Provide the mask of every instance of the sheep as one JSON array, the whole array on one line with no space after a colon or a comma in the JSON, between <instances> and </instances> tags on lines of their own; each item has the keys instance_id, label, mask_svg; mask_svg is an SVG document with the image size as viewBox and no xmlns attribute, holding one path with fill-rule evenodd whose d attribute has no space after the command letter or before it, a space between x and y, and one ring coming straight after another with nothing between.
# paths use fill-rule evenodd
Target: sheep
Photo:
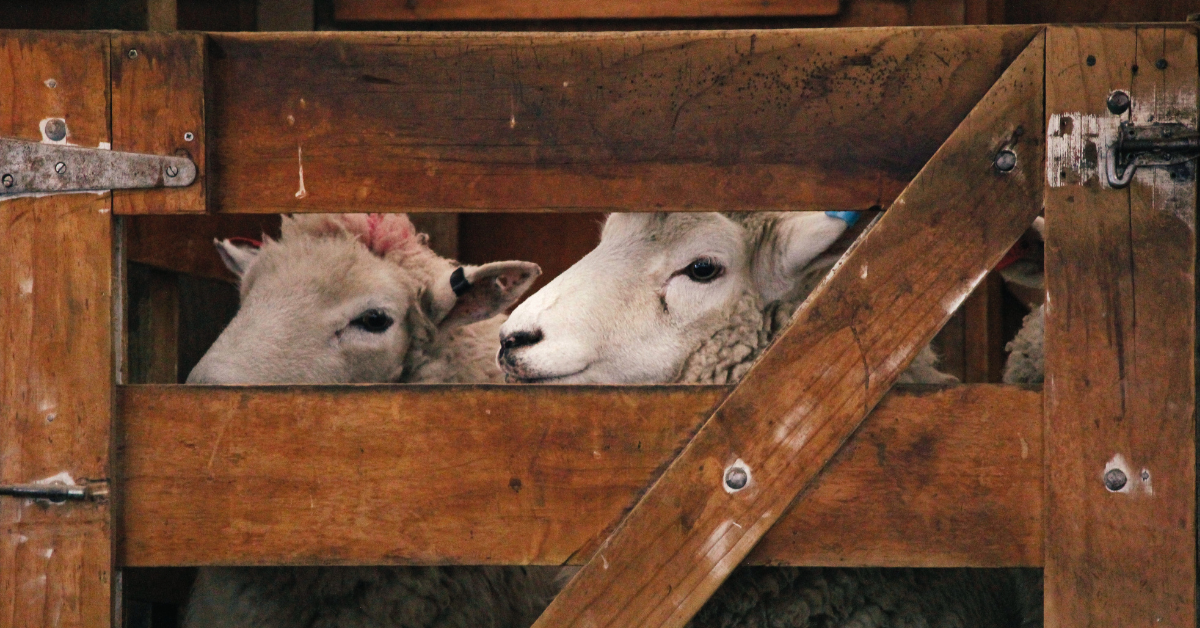
<instances>
[{"instance_id":1,"label":"sheep","mask_svg":"<svg viewBox=\"0 0 1200 628\"><path fill-rule=\"evenodd\" d=\"M256 247L225 240L216 242L221 258L240 279L241 306L237 315L189 375L191 384L398 382L497 382L503 377L493 358L498 346L499 315L527 290L541 270L532 262L505 262L462 267L433 253L405 215L342 214L284 217L281 238ZM290 628L298 626L330 628L515 628L531 624L558 588L553 568L497 567L226 567L201 569L186 611L185 627L194 628Z\"/></svg>"},{"instance_id":2,"label":"sheep","mask_svg":"<svg viewBox=\"0 0 1200 628\"><path fill-rule=\"evenodd\" d=\"M540 383L729 383L738 382L840 256L827 250L846 230L850 220L841 212L822 213L688 214L613 214L605 221L599 246L516 308L501 328L501 348L496 358L512 381ZM697 628L840 626L864 628L891 626L1012 626L1035 624L1040 620L1040 578L1037 573L1008 570L935 570L816 568L745 568L737 570L691 622ZM956 380L936 370L936 358L927 346L900 381L945 384Z\"/></svg>"}]
</instances>

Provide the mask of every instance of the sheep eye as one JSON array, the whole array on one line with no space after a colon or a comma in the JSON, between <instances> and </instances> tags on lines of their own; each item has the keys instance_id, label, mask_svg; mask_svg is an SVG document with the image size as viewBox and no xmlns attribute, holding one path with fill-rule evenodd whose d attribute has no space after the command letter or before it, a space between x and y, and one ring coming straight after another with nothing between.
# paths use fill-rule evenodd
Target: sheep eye
<instances>
[{"instance_id":1,"label":"sheep eye","mask_svg":"<svg viewBox=\"0 0 1200 628\"><path fill-rule=\"evenodd\" d=\"M694 281L702 283L710 282L720 276L723 272L723 267L718 263L710 258L698 258L689 264L684 270L684 274Z\"/></svg>"},{"instance_id":2,"label":"sheep eye","mask_svg":"<svg viewBox=\"0 0 1200 628\"><path fill-rule=\"evenodd\" d=\"M392 318L382 310L373 309L365 312L350 322L350 325L371 333L382 333L391 327L394 322Z\"/></svg>"}]
</instances>

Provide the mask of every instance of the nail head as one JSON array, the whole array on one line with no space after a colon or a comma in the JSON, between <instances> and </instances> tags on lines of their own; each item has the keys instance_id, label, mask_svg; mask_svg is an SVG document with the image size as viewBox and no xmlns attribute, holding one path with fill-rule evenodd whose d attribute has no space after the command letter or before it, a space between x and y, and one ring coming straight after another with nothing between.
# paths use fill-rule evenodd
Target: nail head
<instances>
[{"instance_id":1,"label":"nail head","mask_svg":"<svg viewBox=\"0 0 1200 628\"><path fill-rule=\"evenodd\" d=\"M67 127L64 119L58 118L47 120L45 127L45 132L47 139L58 142L66 138L67 131Z\"/></svg>"},{"instance_id":2,"label":"nail head","mask_svg":"<svg viewBox=\"0 0 1200 628\"><path fill-rule=\"evenodd\" d=\"M744 467L736 466L732 466L725 471L724 481L727 488L732 491L737 491L742 489L747 485L749 478L749 473Z\"/></svg>"},{"instance_id":3,"label":"nail head","mask_svg":"<svg viewBox=\"0 0 1200 628\"><path fill-rule=\"evenodd\" d=\"M1165 58L1161 58L1156 61L1155 65L1157 69L1161 70L1165 70L1168 66L1168 62Z\"/></svg>"},{"instance_id":4,"label":"nail head","mask_svg":"<svg viewBox=\"0 0 1200 628\"><path fill-rule=\"evenodd\" d=\"M14 177L10 174L4 174L0 179L0 183L6 188L12 187L14 183Z\"/></svg>"},{"instance_id":5,"label":"nail head","mask_svg":"<svg viewBox=\"0 0 1200 628\"><path fill-rule=\"evenodd\" d=\"M1008 172L1014 169L1017 162L1017 156L1012 150L1004 149L999 152L996 156L994 162L996 169L1002 172Z\"/></svg>"},{"instance_id":6,"label":"nail head","mask_svg":"<svg viewBox=\"0 0 1200 628\"><path fill-rule=\"evenodd\" d=\"M1088 66L1094 66L1096 63L1096 59L1094 55L1088 55L1086 59L1086 62Z\"/></svg>"},{"instance_id":7,"label":"nail head","mask_svg":"<svg viewBox=\"0 0 1200 628\"><path fill-rule=\"evenodd\" d=\"M139 55L138 51L135 49L129 49L127 53L128 58L132 60L132 59L136 59Z\"/></svg>"},{"instance_id":8,"label":"nail head","mask_svg":"<svg viewBox=\"0 0 1200 628\"><path fill-rule=\"evenodd\" d=\"M1130 108L1131 100L1127 92L1120 90L1112 92L1107 100L1107 107L1110 112L1117 115L1122 114Z\"/></svg>"},{"instance_id":9,"label":"nail head","mask_svg":"<svg viewBox=\"0 0 1200 628\"><path fill-rule=\"evenodd\" d=\"M66 166L64 162L57 162L54 167L55 172L60 174L66 171Z\"/></svg>"},{"instance_id":10,"label":"nail head","mask_svg":"<svg viewBox=\"0 0 1200 628\"><path fill-rule=\"evenodd\" d=\"M190 142L194 140L194 134L191 132L185 132L184 136L184 140L188 142Z\"/></svg>"},{"instance_id":11,"label":"nail head","mask_svg":"<svg viewBox=\"0 0 1200 628\"><path fill-rule=\"evenodd\" d=\"M1108 470L1104 477L1104 481L1106 488L1110 491L1118 491L1125 487L1127 483L1127 475L1120 469L1113 469Z\"/></svg>"}]
</instances>

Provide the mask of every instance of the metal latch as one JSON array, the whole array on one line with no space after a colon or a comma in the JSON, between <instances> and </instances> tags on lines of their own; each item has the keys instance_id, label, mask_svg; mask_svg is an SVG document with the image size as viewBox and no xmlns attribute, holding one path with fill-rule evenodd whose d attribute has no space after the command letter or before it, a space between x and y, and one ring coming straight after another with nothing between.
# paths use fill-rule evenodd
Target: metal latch
<instances>
[{"instance_id":1,"label":"metal latch","mask_svg":"<svg viewBox=\"0 0 1200 628\"><path fill-rule=\"evenodd\" d=\"M185 156L163 156L106 150L59 144L52 144L5 138L0 138L0 198L13 195L39 193L77 192L188 186L196 179L197 169L191 159Z\"/></svg>"},{"instance_id":2,"label":"metal latch","mask_svg":"<svg viewBox=\"0 0 1200 628\"><path fill-rule=\"evenodd\" d=\"M67 484L60 482L50 483L6 485L0 485L0 496L6 496L30 499L43 499L56 503L71 501L102 500L108 497L108 482L98 482L81 485Z\"/></svg>"},{"instance_id":3,"label":"metal latch","mask_svg":"<svg viewBox=\"0 0 1200 628\"><path fill-rule=\"evenodd\" d=\"M1122 188L1129 184L1138 168L1171 166L1187 162L1200 156L1200 134L1184 125L1175 123L1163 123L1141 126L1136 126L1123 121L1119 126L1118 135L1109 153L1106 166L1106 172L1109 185L1114 188Z\"/></svg>"}]
</instances>

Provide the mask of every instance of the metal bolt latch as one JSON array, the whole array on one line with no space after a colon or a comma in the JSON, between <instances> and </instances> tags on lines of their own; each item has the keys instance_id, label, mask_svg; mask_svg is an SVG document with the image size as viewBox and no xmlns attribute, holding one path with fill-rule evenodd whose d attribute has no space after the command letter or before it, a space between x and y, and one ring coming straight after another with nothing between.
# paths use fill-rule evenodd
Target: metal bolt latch
<instances>
[{"instance_id":1,"label":"metal bolt latch","mask_svg":"<svg viewBox=\"0 0 1200 628\"><path fill-rule=\"evenodd\" d=\"M1105 168L1108 184L1114 188L1122 188L1129 184L1138 168L1175 166L1196 159L1200 154L1200 135L1195 130L1178 123L1160 123L1138 126L1122 121L1106 161Z\"/></svg>"},{"instance_id":2,"label":"metal bolt latch","mask_svg":"<svg viewBox=\"0 0 1200 628\"><path fill-rule=\"evenodd\" d=\"M56 503L72 501L102 500L108 497L108 484L101 482L87 485L69 485L61 483L39 484L0 485L0 496L5 496L29 499L43 499Z\"/></svg>"},{"instance_id":3,"label":"metal bolt latch","mask_svg":"<svg viewBox=\"0 0 1200 628\"><path fill-rule=\"evenodd\" d=\"M1104 484L1109 491L1118 491L1125 487L1127 483L1127 475L1120 469L1114 468L1106 472L1104 476Z\"/></svg>"}]
</instances>

